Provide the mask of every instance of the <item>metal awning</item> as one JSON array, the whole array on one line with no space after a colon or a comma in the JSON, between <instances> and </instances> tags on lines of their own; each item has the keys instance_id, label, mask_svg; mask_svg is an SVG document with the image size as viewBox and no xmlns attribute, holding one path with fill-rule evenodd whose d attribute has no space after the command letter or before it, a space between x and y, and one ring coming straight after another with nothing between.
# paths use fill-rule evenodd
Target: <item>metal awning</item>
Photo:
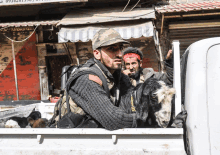
<instances>
[{"instance_id":1,"label":"metal awning","mask_svg":"<svg viewBox=\"0 0 220 155\"><path fill-rule=\"evenodd\" d=\"M70 25L89 24L102 23L106 22L121 21L133 20L142 19L154 19L155 17L155 12L153 8L138 8L131 11L122 12L122 7L117 8L115 7L111 8L95 9L83 9L77 10L77 9L67 14L57 25L57 26L62 25Z\"/></svg>"},{"instance_id":2,"label":"metal awning","mask_svg":"<svg viewBox=\"0 0 220 155\"><path fill-rule=\"evenodd\" d=\"M77 41L87 42L92 39L96 32L101 29L104 28L112 28L119 32L123 39L138 38L142 37L142 36L146 37L150 37L153 36L153 32L154 28L152 23L150 20L149 22L141 23L142 24L124 25L119 25L109 26L105 25L104 27L102 26L87 26L75 28L61 28L61 29L58 34L58 42L61 43L70 41L71 42L79 42Z\"/></svg>"}]
</instances>

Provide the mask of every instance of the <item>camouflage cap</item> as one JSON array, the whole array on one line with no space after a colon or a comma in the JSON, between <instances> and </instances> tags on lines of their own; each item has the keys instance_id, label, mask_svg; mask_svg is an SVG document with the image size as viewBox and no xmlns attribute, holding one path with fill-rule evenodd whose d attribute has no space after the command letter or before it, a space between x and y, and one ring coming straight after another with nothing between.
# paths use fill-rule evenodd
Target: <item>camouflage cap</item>
<instances>
[{"instance_id":1,"label":"camouflage cap","mask_svg":"<svg viewBox=\"0 0 220 155\"><path fill-rule=\"evenodd\" d=\"M129 42L122 39L122 38L119 33L115 30L110 28L106 29L100 29L94 36L92 40L92 44L93 50L98 49L100 47L106 46L118 43L124 43L129 44Z\"/></svg>"}]
</instances>

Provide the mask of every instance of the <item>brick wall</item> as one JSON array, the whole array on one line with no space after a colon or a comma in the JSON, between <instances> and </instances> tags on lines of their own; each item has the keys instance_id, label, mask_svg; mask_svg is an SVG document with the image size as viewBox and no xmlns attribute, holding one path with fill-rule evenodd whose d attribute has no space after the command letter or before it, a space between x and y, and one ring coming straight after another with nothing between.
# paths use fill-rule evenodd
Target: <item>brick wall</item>
<instances>
[{"instance_id":1,"label":"brick wall","mask_svg":"<svg viewBox=\"0 0 220 155\"><path fill-rule=\"evenodd\" d=\"M36 44L36 38L35 34L25 42L18 43L14 43L15 50L15 54L17 73L18 84L19 96L19 100L40 100L40 91L39 78L38 67L37 63L38 63L36 47L35 42ZM0 101L2 101L17 100L16 93L15 80L13 62L11 41L7 40L1 33L0 35ZM32 32L10 32L12 33L7 33L6 35L16 40L21 40L29 35Z\"/></svg>"},{"instance_id":2,"label":"brick wall","mask_svg":"<svg viewBox=\"0 0 220 155\"><path fill-rule=\"evenodd\" d=\"M157 55L155 49L154 41L153 38L144 38L142 39L130 40L131 45L132 47L136 47L138 48L142 51L144 56L142 62L142 67L145 68L152 68L156 71L158 71L158 62Z\"/></svg>"}]
</instances>

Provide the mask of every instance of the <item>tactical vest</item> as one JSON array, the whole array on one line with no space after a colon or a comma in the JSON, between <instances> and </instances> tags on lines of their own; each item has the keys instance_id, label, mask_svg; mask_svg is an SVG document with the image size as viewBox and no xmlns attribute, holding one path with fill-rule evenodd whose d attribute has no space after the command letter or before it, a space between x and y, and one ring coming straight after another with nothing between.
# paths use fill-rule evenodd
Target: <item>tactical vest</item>
<instances>
[{"instance_id":1,"label":"tactical vest","mask_svg":"<svg viewBox=\"0 0 220 155\"><path fill-rule=\"evenodd\" d=\"M54 110L54 115L50 122L48 126L57 127L59 127L59 121L66 115L70 112L79 116L86 116L86 114L81 107L78 106L72 99L69 95L70 86L72 82L82 75L89 74L99 77L102 82L103 89L105 90L107 94L110 99L114 100L116 99L112 96L110 96L110 92L109 91L114 85L114 83L110 81L99 67L94 61L89 61L81 67L77 67L71 74L67 81L65 91L63 95L60 99L56 104ZM119 98L119 93L118 91L117 96L116 98ZM98 67L96 68L91 66L95 65ZM71 127L76 127L76 125L72 125Z\"/></svg>"}]
</instances>

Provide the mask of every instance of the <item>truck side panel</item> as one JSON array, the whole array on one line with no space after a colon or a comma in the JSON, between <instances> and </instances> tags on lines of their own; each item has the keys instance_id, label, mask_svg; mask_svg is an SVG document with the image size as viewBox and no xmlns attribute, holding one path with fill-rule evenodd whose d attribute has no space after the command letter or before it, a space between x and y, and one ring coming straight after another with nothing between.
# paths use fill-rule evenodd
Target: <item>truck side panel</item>
<instances>
[{"instance_id":1,"label":"truck side panel","mask_svg":"<svg viewBox=\"0 0 220 155\"><path fill-rule=\"evenodd\" d=\"M29 129L4 129L0 130L0 154L4 155L9 154L23 155L25 154L29 155L30 154L53 155L61 154L65 155L80 154L95 154L93 155L100 154L135 154L140 155L144 154L153 155L185 155L182 136L182 129L124 129L113 131L108 131L104 129L35 129L31 128Z\"/></svg>"},{"instance_id":2,"label":"truck side panel","mask_svg":"<svg viewBox=\"0 0 220 155\"><path fill-rule=\"evenodd\" d=\"M220 108L217 104L218 100L216 100L220 94L220 90L216 88L219 87L220 78L220 74L219 70L220 64L218 61L220 60L219 54L219 50L216 50L216 48L211 49L212 46L220 43L220 37L206 39L196 42L190 46L187 50L189 51L187 63L185 85L185 100L184 102L188 115L186 123L187 127L187 131L189 142L190 151L192 155L219 155L220 153L216 153L212 152L214 147L217 150L215 143L215 139L220 139L220 134L216 134L217 130L212 128L218 127L219 130L219 123L216 124L219 114L220 113L216 111Z\"/></svg>"}]
</instances>

